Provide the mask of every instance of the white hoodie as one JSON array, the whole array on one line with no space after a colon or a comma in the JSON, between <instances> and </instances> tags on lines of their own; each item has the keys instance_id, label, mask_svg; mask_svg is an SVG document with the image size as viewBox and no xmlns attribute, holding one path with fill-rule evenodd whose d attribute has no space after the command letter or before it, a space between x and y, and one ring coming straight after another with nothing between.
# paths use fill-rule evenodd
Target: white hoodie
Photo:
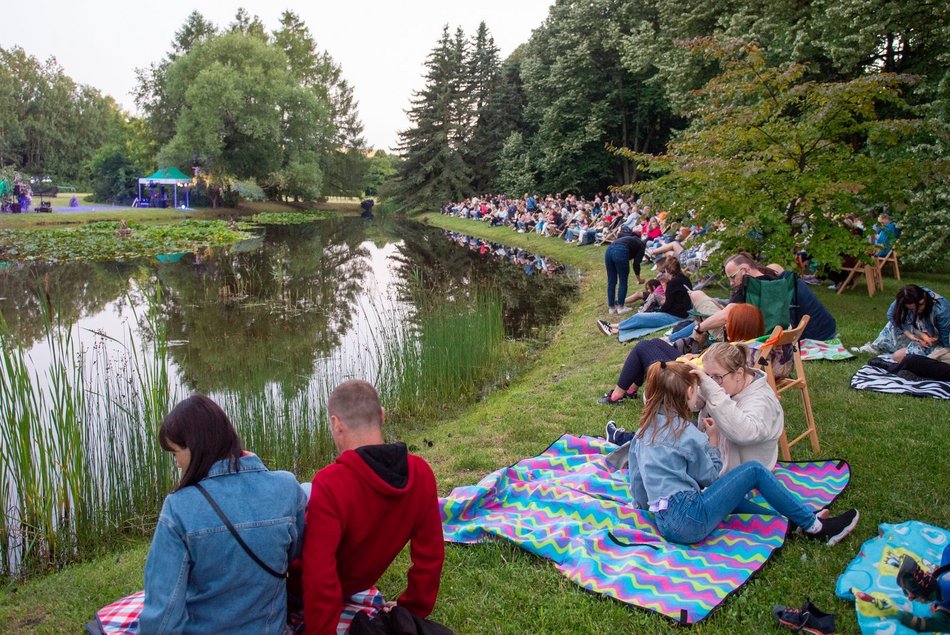
<instances>
[{"instance_id":1,"label":"white hoodie","mask_svg":"<svg viewBox=\"0 0 950 635\"><path fill-rule=\"evenodd\" d=\"M700 422L705 417L713 417L721 434L719 446L723 462L722 470L723 474L748 461L757 461L770 470L774 469L778 456L778 442L784 429L784 413L777 397L768 382L764 372L755 369L753 381L744 389L732 397L728 396L719 385L707 376L703 377L700 387L706 404L700 414Z\"/></svg>"}]
</instances>

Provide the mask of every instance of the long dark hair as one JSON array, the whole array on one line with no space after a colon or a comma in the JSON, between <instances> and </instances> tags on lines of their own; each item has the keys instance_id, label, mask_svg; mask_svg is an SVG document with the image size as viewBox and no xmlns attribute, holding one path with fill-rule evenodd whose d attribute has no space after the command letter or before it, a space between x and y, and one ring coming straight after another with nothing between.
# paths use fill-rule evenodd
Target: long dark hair
<instances>
[{"instance_id":1,"label":"long dark hair","mask_svg":"<svg viewBox=\"0 0 950 635\"><path fill-rule=\"evenodd\" d=\"M915 308L913 310L915 316L918 304L921 300L925 300L925 306L921 316L929 316L933 310L934 301L931 295L924 289L916 285L911 284L905 286L899 290L895 298L895 308L892 320L895 326L902 327L910 312L904 305L913 304Z\"/></svg>"},{"instance_id":2,"label":"long dark hair","mask_svg":"<svg viewBox=\"0 0 950 635\"><path fill-rule=\"evenodd\" d=\"M159 441L163 449L171 451L170 443L190 450L191 456L190 464L184 472L176 490L196 484L206 476L214 462L224 459L230 459L233 471L238 471L243 450L240 439L228 417L216 403L204 395L195 394L176 405L164 418L159 429Z\"/></svg>"}]
</instances>

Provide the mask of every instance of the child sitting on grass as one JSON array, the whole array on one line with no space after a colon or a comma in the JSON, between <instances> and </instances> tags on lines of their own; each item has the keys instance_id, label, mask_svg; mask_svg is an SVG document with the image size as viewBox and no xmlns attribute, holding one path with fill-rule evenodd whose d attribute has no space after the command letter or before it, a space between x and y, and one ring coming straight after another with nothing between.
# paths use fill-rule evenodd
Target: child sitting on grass
<instances>
[{"instance_id":1,"label":"child sitting on grass","mask_svg":"<svg viewBox=\"0 0 950 635\"><path fill-rule=\"evenodd\" d=\"M808 509L763 465L754 461L746 462L720 477L722 459L718 448L719 432L712 418L704 418L705 434L690 421L691 410L698 409L699 383L702 370L680 362L657 362L649 368L646 384L646 401L638 430L629 451L630 489L637 506L654 512L658 532L668 541L685 544L700 542L713 532L727 515L735 513L774 515L773 511L753 503L746 498L751 490L758 489L769 504L804 531L805 536L835 545L853 530L859 519L858 511L852 509L838 516L817 515Z\"/></svg>"}]
</instances>

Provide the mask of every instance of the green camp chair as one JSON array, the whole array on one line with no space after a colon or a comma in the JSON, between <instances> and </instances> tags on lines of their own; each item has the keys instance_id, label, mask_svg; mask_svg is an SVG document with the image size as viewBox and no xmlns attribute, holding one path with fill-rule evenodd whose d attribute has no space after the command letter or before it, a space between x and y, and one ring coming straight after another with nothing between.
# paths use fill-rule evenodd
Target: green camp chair
<instances>
[{"instance_id":1,"label":"green camp chair","mask_svg":"<svg viewBox=\"0 0 950 635\"><path fill-rule=\"evenodd\" d=\"M791 311L795 303L795 295L797 280L796 274L787 274L776 280L766 280L759 278L747 276L746 302L759 308L762 312L765 323L765 332L770 334L776 325L787 329L791 322Z\"/></svg>"}]
</instances>

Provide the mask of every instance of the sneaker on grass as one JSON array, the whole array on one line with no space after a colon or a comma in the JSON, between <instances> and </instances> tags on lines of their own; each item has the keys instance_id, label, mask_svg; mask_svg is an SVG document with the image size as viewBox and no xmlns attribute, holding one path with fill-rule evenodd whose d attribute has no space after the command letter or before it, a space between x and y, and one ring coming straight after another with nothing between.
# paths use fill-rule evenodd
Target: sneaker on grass
<instances>
[{"instance_id":1,"label":"sneaker on grass","mask_svg":"<svg viewBox=\"0 0 950 635\"><path fill-rule=\"evenodd\" d=\"M824 541L830 546L834 546L852 532L857 524L860 517L858 511L854 509L850 509L842 514L832 517L821 518L822 528L817 533L804 533L806 537Z\"/></svg>"},{"instance_id":2,"label":"sneaker on grass","mask_svg":"<svg viewBox=\"0 0 950 635\"><path fill-rule=\"evenodd\" d=\"M856 352L865 353L873 355L879 355L881 352L871 343L869 342L860 347L852 347L852 351Z\"/></svg>"},{"instance_id":3,"label":"sneaker on grass","mask_svg":"<svg viewBox=\"0 0 950 635\"><path fill-rule=\"evenodd\" d=\"M610 325L606 321L598 319L596 321L597 325L602 332L607 336L611 336L611 332Z\"/></svg>"},{"instance_id":4,"label":"sneaker on grass","mask_svg":"<svg viewBox=\"0 0 950 635\"><path fill-rule=\"evenodd\" d=\"M803 632L812 635L832 635L836 633L834 615L822 611L812 604L810 599L806 598L806 602L801 609L782 606L774 606L772 615L779 624L797 632Z\"/></svg>"},{"instance_id":5,"label":"sneaker on grass","mask_svg":"<svg viewBox=\"0 0 950 635\"><path fill-rule=\"evenodd\" d=\"M619 314L623 314L628 313L633 311L634 310L630 307L623 306L616 308L616 313Z\"/></svg>"}]
</instances>

